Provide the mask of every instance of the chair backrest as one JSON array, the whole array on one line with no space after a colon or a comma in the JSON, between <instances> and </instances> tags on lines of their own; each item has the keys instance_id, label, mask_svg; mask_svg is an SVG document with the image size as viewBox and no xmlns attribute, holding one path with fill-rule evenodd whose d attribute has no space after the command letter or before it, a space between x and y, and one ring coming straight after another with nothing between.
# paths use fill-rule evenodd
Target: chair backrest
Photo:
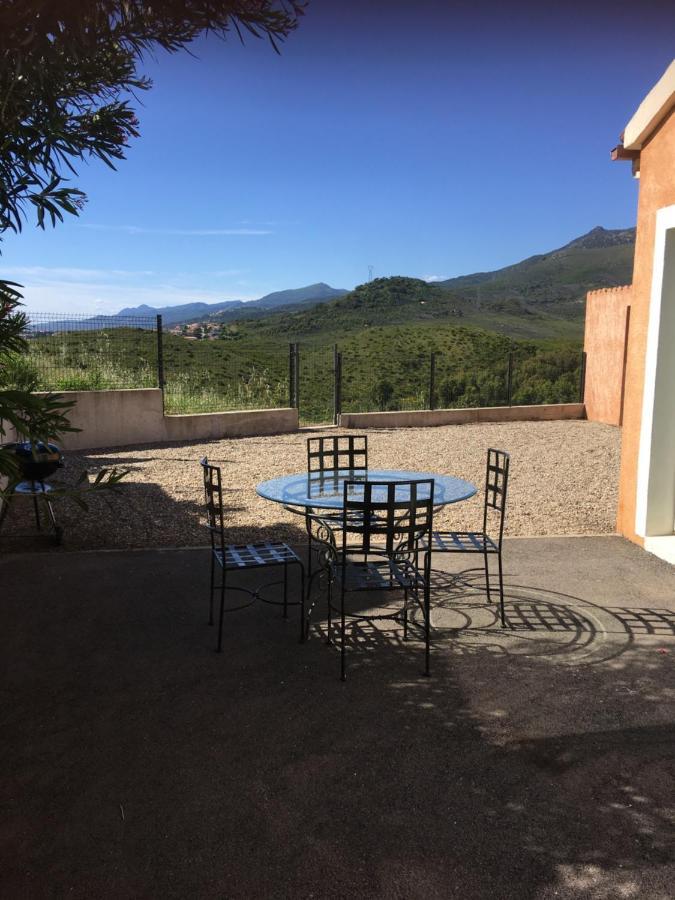
<instances>
[{"instance_id":1,"label":"chair backrest","mask_svg":"<svg viewBox=\"0 0 675 900\"><path fill-rule=\"evenodd\" d=\"M365 553L378 549L391 555L396 551L414 551L419 539L425 537L430 538L432 529L434 484L434 479L405 481L347 481L344 485L342 534L343 538L343 558L348 546L349 533L349 549L354 549L353 534L359 535L361 540L358 550Z\"/></svg>"},{"instance_id":2,"label":"chair backrest","mask_svg":"<svg viewBox=\"0 0 675 900\"><path fill-rule=\"evenodd\" d=\"M202 467L205 496L207 527L210 533L212 550L217 547L223 551L225 543L222 492L222 480L220 467L209 464L205 456L200 462Z\"/></svg>"},{"instance_id":3,"label":"chair backrest","mask_svg":"<svg viewBox=\"0 0 675 900\"><path fill-rule=\"evenodd\" d=\"M494 511L498 519L499 534L498 543L501 548L504 526L509 473L510 459L510 454L505 451L489 448L487 455L484 507L483 532L487 533L488 521L490 511Z\"/></svg>"},{"instance_id":4,"label":"chair backrest","mask_svg":"<svg viewBox=\"0 0 675 900\"><path fill-rule=\"evenodd\" d=\"M307 468L308 472L343 469L344 470L359 470L368 468L368 454L367 435L341 435L339 436L324 436L307 439Z\"/></svg>"}]
</instances>

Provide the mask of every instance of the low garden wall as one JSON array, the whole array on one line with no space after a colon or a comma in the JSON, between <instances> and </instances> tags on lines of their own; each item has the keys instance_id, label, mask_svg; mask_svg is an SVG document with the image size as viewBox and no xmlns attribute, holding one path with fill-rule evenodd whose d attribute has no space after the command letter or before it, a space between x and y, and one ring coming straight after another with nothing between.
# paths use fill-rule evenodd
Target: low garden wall
<instances>
[{"instance_id":1,"label":"low garden wall","mask_svg":"<svg viewBox=\"0 0 675 900\"><path fill-rule=\"evenodd\" d=\"M69 417L71 423L82 431L61 435L59 445L66 450L90 449L172 441L184 441L292 432L298 429L298 410L289 408L164 416L161 389L133 389L96 391L58 392L65 400L75 400L76 404Z\"/></svg>"},{"instance_id":2,"label":"low garden wall","mask_svg":"<svg viewBox=\"0 0 675 900\"><path fill-rule=\"evenodd\" d=\"M158 388L143 389L59 392L59 397L76 402L69 419L80 431L62 435L57 443L65 450L91 449L165 442L181 442L295 432L299 427L298 409L287 408L175 415L165 415L163 411L162 394ZM354 413L343 413L339 418L340 427L352 429L417 427L486 422L577 419L585 418L585 406L580 403L501 407Z\"/></svg>"},{"instance_id":3,"label":"low garden wall","mask_svg":"<svg viewBox=\"0 0 675 900\"><path fill-rule=\"evenodd\" d=\"M391 428L434 426L486 422L502 422L535 420L585 419L585 408L583 403L565 403L559 404L482 408L404 411L355 413L343 413L340 417L340 423L342 427L355 429L376 427Z\"/></svg>"}]
</instances>

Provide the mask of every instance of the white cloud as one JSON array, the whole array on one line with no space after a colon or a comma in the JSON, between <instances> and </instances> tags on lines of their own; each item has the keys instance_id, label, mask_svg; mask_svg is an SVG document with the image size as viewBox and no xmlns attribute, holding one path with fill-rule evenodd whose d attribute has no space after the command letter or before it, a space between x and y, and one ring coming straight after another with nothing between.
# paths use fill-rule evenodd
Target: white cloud
<instances>
[{"instance_id":1,"label":"white cloud","mask_svg":"<svg viewBox=\"0 0 675 900\"><path fill-rule=\"evenodd\" d=\"M152 235L179 236L257 236L274 234L274 232L266 228L219 228L197 229L173 229L153 228L131 225L112 225L88 223L77 223L78 227L95 230L122 232L131 235L141 235L145 234Z\"/></svg>"},{"instance_id":2,"label":"white cloud","mask_svg":"<svg viewBox=\"0 0 675 900\"><path fill-rule=\"evenodd\" d=\"M422 280L430 283L444 281L450 276L438 275L425 275L427 276L422 276Z\"/></svg>"}]
</instances>

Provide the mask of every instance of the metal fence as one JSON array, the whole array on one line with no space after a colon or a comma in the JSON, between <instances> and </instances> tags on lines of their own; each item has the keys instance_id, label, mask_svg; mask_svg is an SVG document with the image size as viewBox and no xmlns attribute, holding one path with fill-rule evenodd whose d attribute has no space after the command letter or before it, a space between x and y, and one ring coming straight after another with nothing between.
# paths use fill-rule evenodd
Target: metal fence
<instances>
[{"instance_id":1,"label":"metal fence","mask_svg":"<svg viewBox=\"0 0 675 900\"><path fill-rule=\"evenodd\" d=\"M399 354L377 358L370 354L340 354L340 370L341 382L337 389L340 412L397 411L429 409L487 407L572 402L583 402L585 379L585 353L562 350L539 351L528 354L521 350L514 350L490 359L459 360L453 355L436 352Z\"/></svg>"},{"instance_id":2,"label":"metal fence","mask_svg":"<svg viewBox=\"0 0 675 900\"><path fill-rule=\"evenodd\" d=\"M29 351L27 355L14 358L10 364L12 371L8 374L17 383L34 384L36 390L91 390L154 387L159 385L159 362L161 354L161 336L157 329L157 317L86 316L33 313L29 315L27 334Z\"/></svg>"},{"instance_id":3,"label":"metal fence","mask_svg":"<svg viewBox=\"0 0 675 900\"><path fill-rule=\"evenodd\" d=\"M288 348L282 344L242 348L236 341L219 338L198 339L169 333L163 335L163 379L165 412L172 414L287 407L289 400Z\"/></svg>"},{"instance_id":4,"label":"metal fence","mask_svg":"<svg viewBox=\"0 0 675 900\"><path fill-rule=\"evenodd\" d=\"M28 330L29 353L13 359L5 376L9 383L39 390L88 390L163 387L165 411L170 414L285 407L289 405L298 408L302 424L335 423L340 412L355 412L514 405L579 401L584 396L585 355L566 348L542 350L515 343L511 351L487 357L412 350L401 344L394 353L360 344L341 350L337 345L285 343L281 340L252 340L215 328L163 328L161 317L94 317L31 313Z\"/></svg>"}]
</instances>

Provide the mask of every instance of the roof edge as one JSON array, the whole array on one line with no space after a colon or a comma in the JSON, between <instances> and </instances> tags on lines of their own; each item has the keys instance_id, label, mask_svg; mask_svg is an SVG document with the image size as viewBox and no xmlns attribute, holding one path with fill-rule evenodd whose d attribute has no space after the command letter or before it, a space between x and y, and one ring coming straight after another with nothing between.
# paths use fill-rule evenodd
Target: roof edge
<instances>
[{"instance_id":1,"label":"roof edge","mask_svg":"<svg viewBox=\"0 0 675 900\"><path fill-rule=\"evenodd\" d=\"M627 125L623 137L623 147L627 150L640 151L644 143L670 111L675 107L675 60L673 60L659 80L648 93Z\"/></svg>"}]
</instances>

